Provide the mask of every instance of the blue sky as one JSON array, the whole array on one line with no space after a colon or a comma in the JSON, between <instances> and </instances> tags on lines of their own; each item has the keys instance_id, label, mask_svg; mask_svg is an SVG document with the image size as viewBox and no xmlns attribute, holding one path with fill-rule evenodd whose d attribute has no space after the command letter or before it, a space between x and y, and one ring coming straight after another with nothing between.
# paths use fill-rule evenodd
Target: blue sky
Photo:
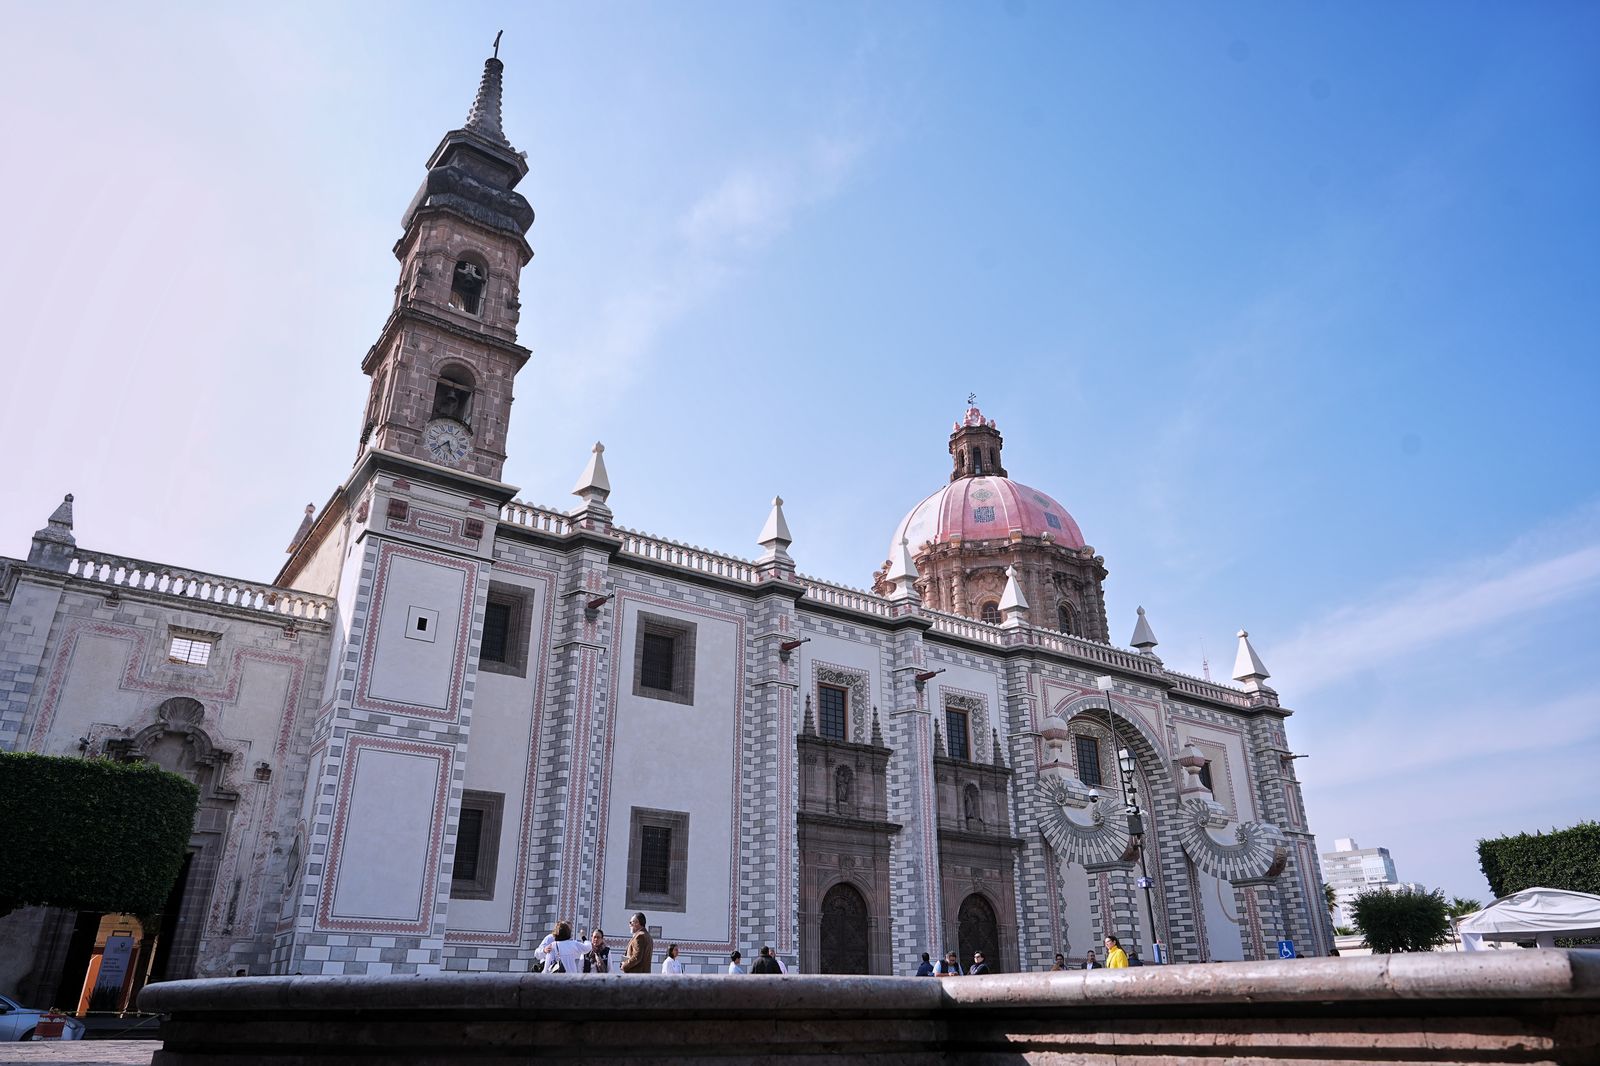
<instances>
[{"instance_id":1,"label":"blue sky","mask_svg":"<svg viewBox=\"0 0 1600 1066\"><path fill-rule=\"evenodd\" d=\"M1592 770L1600 756L1600 493L1599 370L1600 9L1591 4L1052 4L1012 3L206 6L5 5L0 74L9 254L0 260L7 473L0 487L0 552L18 556L64 491L75 492L81 545L252 578L273 575L306 501L323 502L353 461L366 382L358 367L391 303L399 218L441 133L462 123L493 32L505 29L507 134L529 155L535 260L524 273L521 338L535 353L519 381L507 475L528 500L564 507L593 440L605 440L619 523L749 556L773 492L783 493L802 571L864 586L900 517L948 475L945 437L969 390L1005 433L1010 474L1061 499L1108 562L1114 634L1125 640L1143 604L1173 668L1227 674L1237 627L1248 627L1287 704L1310 816L1324 848L1338 835L1391 849L1402 878L1486 898L1474 851L1478 837L1567 825L1600 811Z\"/></svg>"}]
</instances>

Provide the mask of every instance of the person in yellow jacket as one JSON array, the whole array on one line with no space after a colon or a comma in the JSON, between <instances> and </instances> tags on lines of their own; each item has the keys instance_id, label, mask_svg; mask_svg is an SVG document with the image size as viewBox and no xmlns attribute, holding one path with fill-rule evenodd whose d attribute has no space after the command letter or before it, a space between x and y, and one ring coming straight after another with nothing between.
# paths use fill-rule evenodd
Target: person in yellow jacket
<instances>
[{"instance_id":1,"label":"person in yellow jacket","mask_svg":"<svg viewBox=\"0 0 1600 1066\"><path fill-rule=\"evenodd\" d=\"M1105 968L1111 969L1122 968L1128 968L1129 964L1127 954L1121 946L1117 937L1108 935L1103 939L1106 950L1106 957Z\"/></svg>"}]
</instances>

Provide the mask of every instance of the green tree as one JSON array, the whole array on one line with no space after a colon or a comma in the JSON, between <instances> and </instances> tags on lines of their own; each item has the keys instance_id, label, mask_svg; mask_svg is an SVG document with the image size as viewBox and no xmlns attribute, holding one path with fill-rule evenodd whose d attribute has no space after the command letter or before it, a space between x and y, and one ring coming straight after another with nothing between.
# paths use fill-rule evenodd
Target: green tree
<instances>
[{"instance_id":1,"label":"green tree","mask_svg":"<svg viewBox=\"0 0 1600 1066\"><path fill-rule=\"evenodd\" d=\"M8 843L0 871L0 916L20 906L44 905L91 911L131 913L143 919L159 914L179 874L189 840L198 799L198 788L185 778L150 765L0 751L0 810L5 812Z\"/></svg>"},{"instance_id":2,"label":"green tree","mask_svg":"<svg viewBox=\"0 0 1600 1066\"><path fill-rule=\"evenodd\" d=\"M1478 846L1481 867L1495 897L1500 898L1531 887L1546 887L1600 895L1600 822L1589 821L1561 830L1480 840Z\"/></svg>"},{"instance_id":3,"label":"green tree","mask_svg":"<svg viewBox=\"0 0 1600 1066\"><path fill-rule=\"evenodd\" d=\"M1445 901L1441 892L1382 891L1376 890L1358 894L1352 908L1355 925L1374 954L1429 951L1447 940L1449 925Z\"/></svg>"},{"instance_id":4,"label":"green tree","mask_svg":"<svg viewBox=\"0 0 1600 1066\"><path fill-rule=\"evenodd\" d=\"M1483 905L1479 900L1454 896L1446 903L1446 913L1449 918L1458 918L1482 909Z\"/></svg>"},{"instance_id":5,"label":"green tree","mask_svg":"<svg viewBox=\"0 0 1600 1066\"><path fill-rule=\"evenodd\" d=\"M1337 897L1335 888L1330 884L1324 883L1322 887L1325 906L1330 916L1334 914L1337 908Z\"/></svg>"}]
</instances>

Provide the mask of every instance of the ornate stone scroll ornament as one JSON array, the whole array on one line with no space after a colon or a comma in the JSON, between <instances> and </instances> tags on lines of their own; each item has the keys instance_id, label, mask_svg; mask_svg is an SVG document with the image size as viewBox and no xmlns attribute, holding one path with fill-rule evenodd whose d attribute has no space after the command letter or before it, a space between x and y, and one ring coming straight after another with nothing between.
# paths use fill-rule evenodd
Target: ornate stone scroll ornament
<instances>
[{"instance_id":1,"label":"ornate stone scroll ornament","mask_svg":"<svg viewBox=\"0 0 1600 1066\"><path fill-rule=\"evenodd\" d=\"M1265 822L1243 822L1236 825L1234 842L1223 841L1213 831L1227 828L1230 822L1227 811L1200 782L1199 775L1205 759L1193 745L1187 745L1177 761L1185 777L1181 791L1184 796L1176 835L1184 851L1200 870L1229 882L1275 877L1283 871L1288 855L1288 839L1278 826Z\"/></svg>"},{"instance_id":2,"label":"ornate stone scroll ornament","mask_svg":"<svg viewBox=\"0 0 1600 1066\"><path fill-rule=\"evenodd\" d=\"M1041 831L1060 859L1091 867L1129 861L1136 850L1127 834L1126 808L1118 801L1103 796L1095 803L1092 791L1063 768L1041 771L1034 789L1034 800Z\"/></svg>"},{"instance_id":3,"label":"ornate stone scroll ornament","mask_svg":"<svg viewBox=\"0 0 1600 1066\"><path fill-rule=\"evenodd\" d=\"M1131 853L1131 844L1126 833L1126 817L1114 817L1113 813L1122 809L1121 804L1100 796L1077 776L1068 760L1068 748L1073 736L1066 721L1058 715L1049 715L1040 727L1045 749L1034 791L1040 830L1060 858L1085 865L1118 862Z\"/></svg>"}]
</instances>

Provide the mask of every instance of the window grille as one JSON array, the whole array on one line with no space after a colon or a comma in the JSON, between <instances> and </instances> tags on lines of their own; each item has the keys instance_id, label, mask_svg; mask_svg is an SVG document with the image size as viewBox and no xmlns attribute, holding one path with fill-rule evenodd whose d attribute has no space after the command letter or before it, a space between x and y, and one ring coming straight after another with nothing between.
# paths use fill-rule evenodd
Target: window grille
<instances>
[{"instance_id":1,"label":"window grille","mask_svg":"<svg viewBox=\"0 0 1600 1066\"><path fill-rule=\"evenodd\" d=\"M968 716L966 711L957 709L947 708L945 713L946 721L946 745L949 756L956 759L970 760L970 748L968 732Z\"/></svg>"},{"instance_id":2,"label":"window grille","mask_svg":"<svg viewBox=\"0 0 1600 1066\"><path fill-rule=\"evenodd\" d=\"M1078 735L1075 740L1079 780L1086 784L1097 786L1103 784L1100 762L1098 741L1093 737Z\"/></svg>"},{"instance_id":3,"label":"window grille","mask_svg":"<svg viewBox=\"0 0 1600 1066\"><path fill-rule=\"evenodd\" d=\"M200 666L208 665L212 647L212 642L200 639L173 637L169 651L169 660L178 663Z\"/></svg>"},{"instance_id":4,"label":"window grille","mask_svg":"<svg viewBox=\"0 0 1600 1066\"><path fill-rule=\"evenodd\" d=\"M821 735L830 739L839 740L847 740L847 690L841 687L829 685L820 685L818 692L818 726Z\"/></svg>"},{"instance_id":5,"label":"window grille","mask_svg":"<svg viewBox=\"0 0 1600 1066\"><path fill-rule=\"evenodd\" d=\"M644 633L643 638L643 659L640 680L645 687L669 691L673 689L674 663L674 637L658 633Z\"/></svg>"},{"instance_id":6,"label":"window grille","mask_svg":"<svg viewBox=\"0 0 1600 1066\"><path fill-rule=\"evenodd\" d=\"M647 825L642 827L637 888L639 892L667 894L671 887L671 828Z\"/></svg>"}]
</instances>

